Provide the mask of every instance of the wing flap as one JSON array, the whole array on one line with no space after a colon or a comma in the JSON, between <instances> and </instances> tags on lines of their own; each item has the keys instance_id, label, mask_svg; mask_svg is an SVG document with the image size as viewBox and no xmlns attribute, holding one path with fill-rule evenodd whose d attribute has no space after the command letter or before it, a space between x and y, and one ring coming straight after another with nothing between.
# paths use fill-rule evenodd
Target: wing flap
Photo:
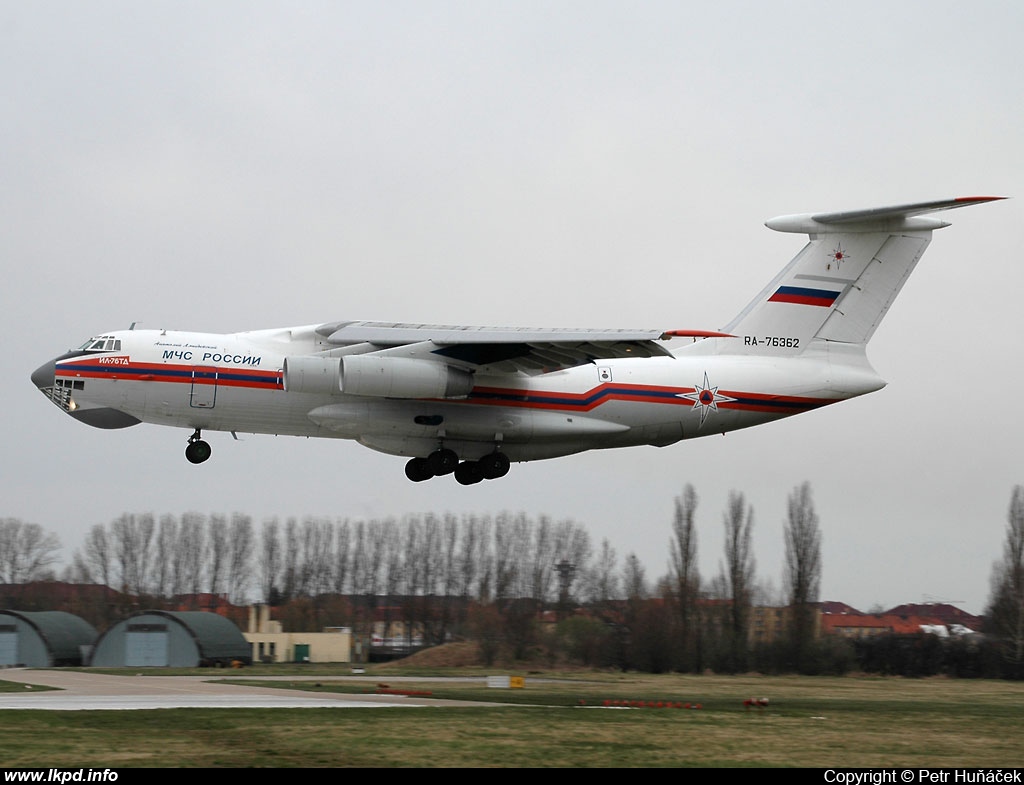
<instances>
[{"instance_id":1,"label":"wing flap","mask_svg":"<svg viewBox=\"0 0 1024 785\"><path fill-rule=\"evenodd\" d=\"M546 342L551 343L597 341L652 341L662 338L663 332L659 330L552 328L488 327L356 321L335 323L321 326L316 332L325 336L328 343L345 344L364 342L387 346L427 341L440 345L457 344L506 344Z\"/></svg>"},{"instance_id":2,"label":"wing flap","mask_svg":"<svg viewBox=\"0 0 1024 785\"><path fill-rule=\"evenodd\" d=\"M675 335L656 330L552 328L479 327L355 321L321 325L316 332L337 347L373 347L373 353L391 356L430 359L470 370L504 374L520 373L534 375L556 371L606 359L637 357L669 356L670 352L657 342Z\"/></svg>"}]
</instances>

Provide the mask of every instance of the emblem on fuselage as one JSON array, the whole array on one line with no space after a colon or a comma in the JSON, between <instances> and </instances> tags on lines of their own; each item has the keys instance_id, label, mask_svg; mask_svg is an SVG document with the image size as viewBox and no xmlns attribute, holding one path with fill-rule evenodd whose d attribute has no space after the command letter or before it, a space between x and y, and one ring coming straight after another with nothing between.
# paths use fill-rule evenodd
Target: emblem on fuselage
<instances>
[{"instance_id":1,"label":"emblem on fuselage","mask_svg":"<svg viewBox=\"0 0 1024 785\"><path fill-rule=\"evenodd\" d=\"M737 399L718 393L718 386L712 386L709 382L707 373L705 371L703 385L699 383L695 385L695 389L693 393L680 394L680 397L694 402L693 410L700 410L700 424L702 427L711 410L717 412L719 403L730 402Z\"/></svg>"}]
</instances>

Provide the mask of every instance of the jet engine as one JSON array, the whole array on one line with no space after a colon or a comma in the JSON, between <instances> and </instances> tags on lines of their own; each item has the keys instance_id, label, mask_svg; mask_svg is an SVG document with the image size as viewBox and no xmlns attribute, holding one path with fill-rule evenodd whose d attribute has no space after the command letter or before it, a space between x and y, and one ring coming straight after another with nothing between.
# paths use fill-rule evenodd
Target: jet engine
<instances>
[{"instance_id":1,"label":"jet engine","mask_svg":"<svg viewBox=\"0 0 1024 785\"><path fill-rule=\"evenodd\" d=\"M352 355L339 358L295 356L285 358L283 375L285 391L338 395L342 394L362 396L411 399L432 399L459 398L467 396L473 387L473 376L469 372L449 366L441 362L410 358L364 355Z\"/></svg>"}]
</instances>

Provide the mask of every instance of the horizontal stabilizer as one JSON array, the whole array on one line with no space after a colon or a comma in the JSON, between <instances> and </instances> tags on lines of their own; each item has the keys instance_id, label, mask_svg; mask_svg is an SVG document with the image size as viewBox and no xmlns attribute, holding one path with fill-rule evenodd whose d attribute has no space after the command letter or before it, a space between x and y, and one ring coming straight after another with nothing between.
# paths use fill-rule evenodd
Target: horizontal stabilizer
<instances>
[{"instance_id":1,"label":"horizontal stabilizer","mask_svg":"<svg viewBox=\"0 0 1024 785\"><path fill-rule=\"evenodd\" d=\"M767 227L780 232L815 234L859 231L932 230L950 225L938 219L917 217L931 213L1000 200L1006 197L975 196L949 199L902 205L848 211L780 216L765 222Z\"/></svg>"}]
</instances>

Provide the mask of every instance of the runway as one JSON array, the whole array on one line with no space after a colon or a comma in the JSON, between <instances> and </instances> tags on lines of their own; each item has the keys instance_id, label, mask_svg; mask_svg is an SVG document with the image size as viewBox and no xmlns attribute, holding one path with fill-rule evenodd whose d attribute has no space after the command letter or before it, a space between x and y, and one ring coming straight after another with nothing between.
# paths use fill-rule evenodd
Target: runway
<instances>
[{"instance_id":1,"label":"runway","mask_svg":"<svg viewBox=\"0 0 1024 785\"><path fill-rule=\"evenodd\" d=\"M397 695L314 694L279 688L227 684L213 676L158 676L143 672L132 677L75 671L18 669L0 669L0 679L27 684L25 691L20 693L0 693L0 709L71 710L119 710L197 707L202 708L381 708L433 706L486 705ZM270 678L279 681L315 680L323 682L341 680L341 677L295 677ZM32 685L58 688L54 690L40 691L32 689ZM246 678L244 674L237 674L234 678Z\"/></svg>"}]
</instances>

